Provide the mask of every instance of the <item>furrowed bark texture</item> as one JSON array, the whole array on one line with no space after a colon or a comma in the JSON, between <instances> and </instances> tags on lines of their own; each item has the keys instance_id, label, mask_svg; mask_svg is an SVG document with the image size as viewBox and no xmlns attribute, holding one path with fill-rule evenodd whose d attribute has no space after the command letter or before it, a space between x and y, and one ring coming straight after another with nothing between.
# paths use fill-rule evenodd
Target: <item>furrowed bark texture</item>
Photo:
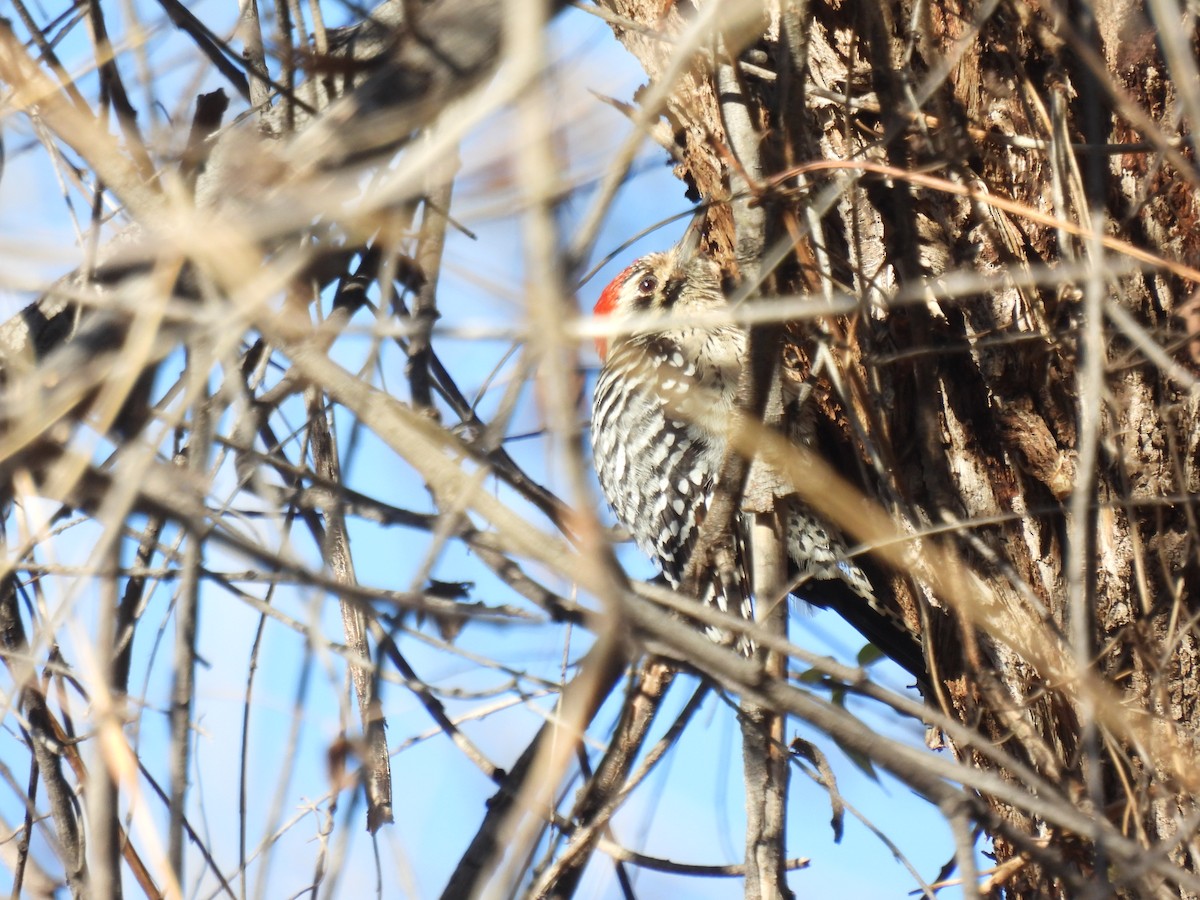
<instances>
[{"instance_id":1,"label":"furrowed bark texture","mask_svg":"<svg viewBox=\"0 0 1200 900\"><path fill-rule=\"evenodd\" d=\"M759 33L731 42L773 165L757 187L777 228L792 238L784 264L800 271L790 281L818 296L854 298L856 311L803 326L810 347L825 343L837 362L819 425L825 453L904 533L937 532L910 542L914 564L893 576L894 601L922 632L935 683L929 700L1055 783L1080 807L1190 871L1196 871L1197 612L1195 491L1198 483L1193 292L1198 247L1196 177L1174 85L1186 76L1160 54L1154 32L1183 28L1183 19L1133 3L1080 6L1011 2L834 2L770 5ZM655 137L667 142L689 191L710 203L707 248L732 268L736 245L726 137L716 87L722 49L714 38L673 90ZM1080 885L1111 879L1122 896L1144 896L1162 886L1144 874L1110 865L1091 837L1050 828L1035 816L994 799L992 811L1007 827L992 836L998 863L1010 863L986 885L1017 897L1071 897ZM613 0L611 11L669 35L681 35L706 5ZM667 71L675 45L618 25L613 30L655 81ZM932 589L919 560L933 547L954 561L962 592ZM1038 838L1048 852L1022 862L1013 834ZM975 751L950 742L965 764L997 768Z\"/></svg>"}]
</instances>

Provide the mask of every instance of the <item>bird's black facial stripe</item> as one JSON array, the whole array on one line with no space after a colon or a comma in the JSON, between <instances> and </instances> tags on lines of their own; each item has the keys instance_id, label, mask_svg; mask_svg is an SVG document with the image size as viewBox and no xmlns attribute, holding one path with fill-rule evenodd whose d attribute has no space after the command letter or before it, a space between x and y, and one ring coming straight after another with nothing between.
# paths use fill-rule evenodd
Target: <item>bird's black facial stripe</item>
<instances>
[{"instance_id":1,"label":"bird's black facial stripe","mask_svg":"<svg viewBox=\"0 0 1200 900\"><path fill-rule=\"evenodd\" d=\"M672 308L679 298L685 286L685 280L681 278L672 278L666 284L664 290L664 306L667 308Z\"/></svg>"}]
</instances>

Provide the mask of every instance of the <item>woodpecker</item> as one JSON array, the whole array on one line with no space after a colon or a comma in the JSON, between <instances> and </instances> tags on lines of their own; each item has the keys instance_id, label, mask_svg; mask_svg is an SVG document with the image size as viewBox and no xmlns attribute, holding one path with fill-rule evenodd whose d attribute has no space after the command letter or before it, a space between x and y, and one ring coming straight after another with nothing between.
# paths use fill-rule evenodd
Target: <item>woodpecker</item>
<instances>
[{"instance_id":1,"label":"woodpecker","mask_svg":"<svg viewBox=\"0 0 1200 900\"><path fill-rule=\"evenodd\" d=\"M726 451L725 430L735 410L739 379L747 363L747 335L742 328L715 315L728 308L719 268L712 260L682 245L669 251L650 254L634 262L605 288L594 308L595 315L630 321L620 335L595 341L602 364L593 398L591 436L594 461L602 491L618 519L646 555L656 562L668 583L677 589L715 492ZM785 537L793 578L803 599L835 609L870 640L920 679L924 671L923 654L899 614L880 605L866 573L850 557L838 532L795 497L784 499ZM744 521L734 526L734 572L707 573L700 586L701 601L752 619ZM713 638L728 644L729 633L708 629ZM740 638L738 648L748 653L753 645Z\"/></svg>"}]
</instances>

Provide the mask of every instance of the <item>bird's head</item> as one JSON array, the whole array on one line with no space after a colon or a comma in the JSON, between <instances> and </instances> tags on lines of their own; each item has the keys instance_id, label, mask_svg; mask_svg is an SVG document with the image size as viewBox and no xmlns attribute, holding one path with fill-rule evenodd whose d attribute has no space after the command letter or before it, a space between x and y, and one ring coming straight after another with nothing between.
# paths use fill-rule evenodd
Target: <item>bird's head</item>
<instances>
[{"instance_id":1,"label":"bird's head","mask_svg":"<svg viewBox=\"0 0 1200 900\"><path fill-rule=\"evenodd\" d=\"M646 318L651 320L634 328L633 334L651 334L669 327L685 326L687 314L721 308L726 305L718 266L707 257L694 253L687 256L677 248L669 251L649 254L637 260L616 277L604 290L594 307L594 315L611 317L615 320L632 317ZM602 360L606 358L612 344L628 338L630 334L612 338L603 337L595 339L597 350ZM671 326L656 326L652 319L657 316L671 316Z\"/></svg>"}]
</instances>

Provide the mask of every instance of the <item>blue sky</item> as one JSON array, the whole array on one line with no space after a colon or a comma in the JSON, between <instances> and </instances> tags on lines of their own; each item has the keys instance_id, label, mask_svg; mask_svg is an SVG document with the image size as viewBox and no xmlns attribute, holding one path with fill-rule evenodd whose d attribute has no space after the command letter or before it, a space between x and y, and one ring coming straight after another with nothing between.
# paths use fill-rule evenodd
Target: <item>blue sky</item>
<instances>
[{"instance_id":1,"label":"blue sky","mask_svg":"<svg viewBox=\"0 0 1200 900\"><path fill-rule=\"evenodd\" d=\"M310 880L327 806L327 750L350 719L342 662L292 629L268 621L259 653L248 747L250 844L255 845L273 819L291 823L272 851L266 897L290 897ZM434 344L470 398L491 382L478 407L487 419L516 369L509 339L456 339L455 329L506 331L525 321L521 233L511 200L509 162L521 141L514 117L502 111L466 141L453 212L477 237L450 232L440 287L441 330ZM388 896L435 896L472 834L495 787L441 735L417 741L432 724L410 691L391 683L383 692L393 756L397 824L379 834L378 853ZM742 856L740 735L729 707L710 696L682 741L615 820L616 836L629 847L682 862L736 862ZM237 790L243 701L259 614L240 599L208 582L201 607L192 818L229 874L237 860ZM597 19L569 9L554 27L564 154L577 177L597 173L630 129L625 120L590 91L628 101L645 76ZM76 258L72 233L42 151L13 152L32 137L25 122L5 123L9 161L0 189L0 308L10 314L24 302L23 281L68 270ZM797 893L846 899L903 896L916 885L887 848L850 816L840 845L831 840L829 802L822 789L797 775L789 805L789 855L812 857L812 865L790 879ZM787 732L814 742L830 756L845 798L894 840L925 877L932 879L954 850L942 815L890 778L868 778L826 738L792 721ZM166 700L170 682L171 582L156 589L138 632L133 686L148 684L144 706L135 707L129 731L153 774L165 782ZM549 624L505 629L476 622L467 626L455 647L527 673L526 690L539 678L559 680L563 657L575 662L589 646L588 635ZM689 205L662 152L647 146L636 176L624 187L599 240L597 255L604 256L633 234ZM431 510L422 482L372 435L341 414L337 422L349 485L410 510ZM365 585L406 590L432 544L429 534L350 521L358 578ZM508 683L512 676L405 636L400 647L423 678L440 689L479 695L445 702L452 715L484 711L502 699L483 695ZM462 729L497 764L508 767L533 735L554 697L540 697L499 709ZM341 797L331 844L347 839L337 896L365 897L374 892L376 855L346 792ZM178 37L165 30L154 41L151 58L170 70L160 88L179 110L196 91L214 86ZM449 543L436 560L433 577L475 582L472 598L494 603L523 603L460 546ZM828 613L796 613L792 637L801 645L851 661L863 641ZM280 591L271 602L315 632L337 639L341 629L335 599L318 592ZM739 881L689 879L636 871L639 896L737 897ZM98 587L87 579L48 579L45 590L88 634ZM507 444L528 471L561 493L566 491L553 442L539 437ZM578 295L585 313L604 284L638 254L671 245L682 227L677 223L643 240L607 265ZM921 744L924 729L864 703L856 707L881 732ZM95 530L83 524L54 542L58 562L86 561ZM597 856L579 897L616 896L610 868ZM10 717L0 737L0 761L22 774L26 757ZM537 432L541 423L536 399L527 385L509 433ZM383 383L404 393L403 357L385 343L379 373ZM675 685L651 740L665 729L696 685L685 677ZM193 852L188 861L188 896L211 897L213 884ZM367 336L341 341L336 358L353 369L372 347ZM211 547L205 561L210 569L237 573L251 564ZM562 208L563 234L569 237L588 203L585 191ZM9 788L0 788L0 812L13 824L21 807ZM631 573L648 576L652 569L631 547L620 552ZM888 685L903 686L903 672L884 662L873 670ZM86 61L86 48L66 41L59 51L69 63ZM615 701L600 714L594 734L600 740L617 712ZM311 542L299 537L289 548L306 560L318 559ZM211 3L195 5L197 15L229 18L229 11ZM590 388L596 359L587 343L580 354ZM249 526L270 541L280 541L278 528L262 521ZM65 646L68 660L87 652L86 646ZM243 590L263 598L266 587L249 583ZM233 477L227 469L215 481L228 489ZM149 800L158 822L166 821L161 806Z\"/></svg>"}]
</instances>

